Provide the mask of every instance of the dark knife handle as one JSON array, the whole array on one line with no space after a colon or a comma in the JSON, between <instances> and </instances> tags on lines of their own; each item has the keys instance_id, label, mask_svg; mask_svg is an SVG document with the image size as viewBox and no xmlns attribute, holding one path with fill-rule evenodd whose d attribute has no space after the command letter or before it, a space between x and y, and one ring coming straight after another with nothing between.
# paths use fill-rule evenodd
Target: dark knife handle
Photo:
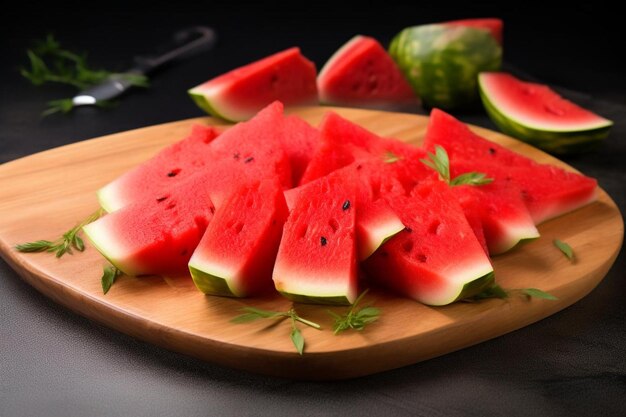
<instances>
[{"instance_id":1,"label":"dark knife handle","mask_svg":"<svg viewBox=\"0 0 626 417\"><path fill-rule=\"evenodd\" d=\"M134 57L135 65L129 72L143 74L147 74L153 71L167 63L182 58L190 56L209 49L215 44L217 37L214 30L205 26L195 26L175 33L172 40L166 44L161 46L153 54Z\"/></svg>"}]
</instances>

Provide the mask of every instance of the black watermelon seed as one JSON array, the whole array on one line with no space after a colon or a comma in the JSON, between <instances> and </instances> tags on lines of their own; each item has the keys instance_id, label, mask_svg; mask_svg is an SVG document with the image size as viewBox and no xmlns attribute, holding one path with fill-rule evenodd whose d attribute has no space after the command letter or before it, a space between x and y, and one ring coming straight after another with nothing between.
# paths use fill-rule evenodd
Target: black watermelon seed
<instances>
[{"instance_id":1,"label":"black watermelon seed","mask_svg":"<svg viewBox=\"0 0 626 417\"><path fill-rule=\"evenodd\" d=\"M496 153L496 149L490 147L489 149L489 153L492 155L494 155Z\"/></svg>"},{"instance_id":2,"label":"black watermelon seed","mask_svg":"<svg viewBox=\"0 0 626 417\"><path fill-rule=\"evenodd\" d=\"M164 197L160 197L156 199L157 202L161 202L167 199L168 197L166 196L162 196Z\"/></svg>"},{"instance_id":3,"label":"black watermelon seed","mask_svg":"<svg viewBox=\"0 0 626 417\"><path fill-rule=\"evenodd\" d=\"M327 243L327 239L323 236L321 236L320 240L321 246L325 246Z\"/></svg>"},{"instance_id":4,"label":"black watermelon seed","mask_svg":"<svg viewBox=\"0 0 626 417\"><path fill-rule=\"evenodd\" d=\"M244 162L245 163L249 163L253 161L254 161L254 157L249 157L245 159Z\"/></svg>"},{"instance_id":5,"label":"black watermelon seed","mask_svg":"<svg viewBox=\"0 0 626 417\"><path fill-rule=\"evenodd\" d=\"M412 229L409 227L405 227L405 228L404 230L408 233L412 233Z\"/></svg>"},{"instance_id":6,"label":"black watermelon seed","mask_svg":"<svg viewBox=\"0 0 626 417\"><path fill-rule=\"evenodd\" d=\"M350 207L350 202L351 201L347 200L343 203L342 207L342 211L343 209L344 211L349 209Z\"/></svg>"}]
</instances>

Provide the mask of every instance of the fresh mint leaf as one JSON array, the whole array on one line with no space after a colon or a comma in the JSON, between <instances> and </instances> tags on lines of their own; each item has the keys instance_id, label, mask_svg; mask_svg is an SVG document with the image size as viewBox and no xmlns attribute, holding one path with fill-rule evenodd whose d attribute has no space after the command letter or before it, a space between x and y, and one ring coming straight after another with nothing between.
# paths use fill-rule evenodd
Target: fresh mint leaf
<instances>
[{"instance_id":1,"label":"fresh mint leaf","mask_svg":"<svg viewBox=\"0 0 626 417\"><path fill-rule=\"evenodd\" d=\"M573 260L575 255L570 245L558 239L554 239L553 242L554 246L558 248L569 260Z\"/></svg>"}]
</instances>

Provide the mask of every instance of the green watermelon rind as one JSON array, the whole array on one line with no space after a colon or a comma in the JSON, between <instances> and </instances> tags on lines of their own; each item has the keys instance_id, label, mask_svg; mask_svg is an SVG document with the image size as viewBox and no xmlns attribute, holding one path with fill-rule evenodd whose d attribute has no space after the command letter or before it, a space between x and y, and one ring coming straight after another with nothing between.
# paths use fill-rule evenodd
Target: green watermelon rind
<instances>
[{"instance_id":1,"label":"green watermelon rind","mask_svg":"<svg viewBox=\"0 0 626 417\"><path fill-rule=\"evenodd\" d=\"M523 243L533 241L541 237L535 226L531 227L514 227L508 228L505 236L496 243L488 244L489 248L489 252L491 256L500 255L505 253L522 244Z\"/></svg>"},{"instance_id":2,"label":"green watermelon rind","mask_svg":"<svg viewBox=\"0 0 626 417\"><path fill-rule=\"evenodd\" d=\"M480 96L484 107L488 115L495 125L504 133L551 153L558 154L580 153L596 149L604 140L608 135L613 123L609 122L604 126L577 131L560 131L534 128L516 121L512 116L503 114L490 100L488 94L479 82L480 88Z\"/></svg>"},{"instance_id":3,"label":"green watermelon rind","mask_svg":"<svg viewBox=\"0 0 626 417\"><path fill-rule=\"evenodd\" d=\"M188 266L194 283L199 290L205 294L230 297L240 297L244 296L233 288L232 283L227 277L223 277L216 273L214 274L208 272L206 266L194 265L190 262Z\"/></svg>"},{"instance_id":4,"label":"green watermelon rind","mask_svg":"<svg viewBox=\"0 0 626 417\"><path fill-rule=\"evenodd\" d=\"M480 277L465 284L455 299L449 303L465 299L470 298L482 292L493 285L495 281L495 273L492 271Z\"/></svg>"},{"instance_id":5,"label":"green watermelon rind","mask_svg":"<svg viewBox=\"0 0 626 417\"><path fill-rule=\"evenodd\" d=\"M206 95L199 92L194 88L187 91L193 101L197 104L196 105L209 114L227 121L234 122L240 121L241 120L235 117L228 116L222 112L218 111L214 104L213 106L210 100Z\"/></svg>"},{"instance_id":6,"label":"green watermelon rind","mask_svg":"<svg viewBox=\"0 0 626 417\"><path fill-rule=\"evenodd\" d=\"M484 30L468 27L432 24L406 28L394 37L389 47L389 52L426 106L447 109L472 106L478 99L478 73L485 71L496 71L500 69L502 61L502 48L490 34Z\"/></svg>"},{"instance_id":7,"label":"green watermelon rind","mask_svg":"<svg viewBox=\"0 0 626 417\"><path fill-rule=\"evenodd\" d=\"M317 304L336 305L340 306L347 305L351 305L354 301L354 299L351 300L348 296L317 296L313 295L299 294L291 293L283 291L278 291L282 296L295 302L309 304Z\"/></svg>"},{"instance_id":8,"label":"green watermelon rind","mask_svg":"<svg viewBox=\"0 0 626 417\"><path fill-rule=\"evenodd\" d=\"M114 237L108 235L106 229L102 230L100 224L96 222L83 226L82 230L89 240L105 259L120 271L129 276L137 276L136 271L140 269L130 263L121 261L120 257L112 253L112 250L115 250ZM121 253L122 251L118 250L116 251Z\"/></svg>"}]
</instances>

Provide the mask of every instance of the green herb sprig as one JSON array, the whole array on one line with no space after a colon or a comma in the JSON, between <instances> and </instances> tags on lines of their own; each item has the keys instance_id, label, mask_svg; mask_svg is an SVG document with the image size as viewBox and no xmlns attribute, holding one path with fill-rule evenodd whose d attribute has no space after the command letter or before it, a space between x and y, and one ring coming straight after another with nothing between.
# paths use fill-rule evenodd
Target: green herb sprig
<instances>
[{"instance_id":1,"label":"green herb sprig","mask_svg":"<svg viewBox=\"0 0 626 417\"><path fill-rule=\"evenodd\" d=\"M132 73L117 73L88 66L86 55L75 53L61 47L61 45L52 35L48 35L44 40L36 42L35 46L27 51L30 68L21 68L20 73L34 85L39 86L49 83L63 84L82 90L98 84L111 77L127 82L134 86L143 87L149 87L148 78L142 74ZM49 101L47 110L43 112L43 116L59 112L68 113L73 109L74 105L71 99ZM113 102L107 101L96 103L105 107Z\"/></svg>"},{"instance_id":2,"label":"green herb sprig","mask_svg":"<svg viewBox=\"0 0 626 417\"><path fill-rule=\"evenodd\" d=\"M101 278L101 282L103 294L107 294L117 277L124 273L116 267L112 265L108 265L103 268L103 274Z\"/></svg>"},{"instance_id":3,"label":"green herb sprig","mask_svg":"<svg viewBox=\"0 0 626 417\"><path fill-rule=\"evenodd\" d=\"M480 186L493 182L493 179L486 176L486 174L478 172L472 172L464 173L454 178L451 179L449 159L447 152L443 147L436 145L435 148L435 153L428 152L427 158L419 159L422 163L436 171L442 181L451 186L465 185Z\"/></svg>"},{"instance_id":4,"label":"green herb sprig","mask_svg":"<svg viewBox=\"0 0 626 417\"><path fill-rule=\"evenodd\" d=\"M358 305L369 290L366 290L360 294L349 309L345 315L339 315L328 309L328 312L335 320L333 327L334 334L336 335L346 330L351 329L358 331L362 331L366 326L378 320L380 315L380 309L369 306L360 309L356 309Z\"/></svg>"},{"instance_id":5,"label":"green herb sprig","mask_svg":"<svg viewBox=\"0 0 626 417\"><path fill-rule=\"evenodd\" d=\"M560 250L570 261L574 260L575 256L574 252L570 245L558 239L554 239L553 242L554 246Z\"/></svg>"},{"instance_id":6,"label":"green herb sprig","mask_svg":"<svg viewBox=\"0 0 626 417\"><path fill-rule=\"evenodd\" d=\"M299 354L303 355L305 344L305 339L296 324L296 321L321 331L321 327L319 324L303 318L299 316L293 307L286 312L279 312L260 309L252 307L246 307L242 309L245 313L236 317L231 320L232 323L245 323L258 320L259 319L275 319L279 320L290 319L292 329L290 334L290 338L296 349Z\"/></svg>"},{"instance_id":7,"label":"green herb sprig","mask_svg":"<svg viewBox=\"0 0 626 417\"><path fill-rule=\"evenodd\" d=\"M85 249L84 241L79 235L82 229L82 227L96 220L102 216L104 212L101 208L95 212L66 232L60 237L53 241L45 240L39 240L16 245L15 249L20 252L54 252L58 259L67 253L72 254L74 249L81 252Z\"/></svg>"}]
</instances>

